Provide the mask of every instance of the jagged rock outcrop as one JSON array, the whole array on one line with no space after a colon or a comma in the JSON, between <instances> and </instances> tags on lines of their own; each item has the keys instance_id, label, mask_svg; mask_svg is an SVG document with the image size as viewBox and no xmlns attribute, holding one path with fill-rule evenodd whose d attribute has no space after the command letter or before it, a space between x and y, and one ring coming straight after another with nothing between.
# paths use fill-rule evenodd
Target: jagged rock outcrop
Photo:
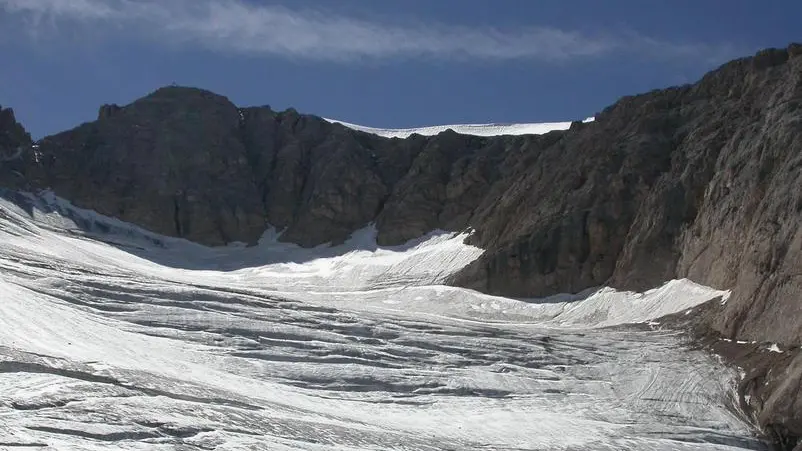
<instances>
[{"instance_id":1,"label":"jagged rock outcrop","mask_svg":"<svg viewBox=\"0 0 802 451\"><path fill-rule=\"evenodd\" d=\"M12 108L4 108L0 105L0 162L10 162L18 159L22 156L23 150L28 149L32 144L30 135L25 130L23 126L17 122Z\"/></svg>"},{"instance_id":2,"label":"jagged rock outcrop","mask_svg":"<svg viewBox=\"0 0 802 451\"><path fill-rule=\"evenodd\" d=\"M96 121L42 140L36 148L7 113L0 113L0 149L24 149L15 161L0 167L0 184L14 188L49 189L77 204L160 232L214 245L232 241L254 242L269 224L285 231L281 239L309 246L345 240L353 230L375 222L380 244L398 244L436 229L477 229L471 240L487 252L453 279L454 284L510 296L541 296L606 284L629 289L647 288L680 276L734 292L727 304L706 311L704 325L709 334L797 347L802 343L802 145L802 45L792 45L728 63L694 84L624 98L600 113L592 124L574 123L569 130L538 136L473 137L448 131L433 137L381 138L291 110L276 112L267 107L238 108L222 96L193 88L167 87L127 106L103 105ZM776 369L771 383L750 393L757 422L793 443L802 435L800 380L802 364L792 358L765 367Z\"/></svg>"},{"instance_id":3,"label":"jagged rock outcrop","mask_svg":"<svg viewBox=\"0 0 802 451\"><path fill-rule=\"evenodd\" d=\"M265 225L258 196L250 179L246 152L240 139L238 110L223 97L199 90L175 90L165 89L114 112L109 108L102 112L98 121L84 124L73 130L48 137L39 142L39 164L30 167L26 174L29 183L36 187L49 188L80 206L136 223L157 232L215 244L236 240L253 241L262 233Z\"/></svg>"}]
</instances>

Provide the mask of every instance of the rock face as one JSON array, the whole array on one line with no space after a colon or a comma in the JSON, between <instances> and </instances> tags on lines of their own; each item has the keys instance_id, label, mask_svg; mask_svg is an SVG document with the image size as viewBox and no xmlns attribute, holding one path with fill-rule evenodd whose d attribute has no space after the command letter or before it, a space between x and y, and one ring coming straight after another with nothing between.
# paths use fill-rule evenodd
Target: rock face
<instances>
[{"instance_id":1,"label":"rock face","mask_svg":"<svg viewBox=\"0 0 802 451\"><path fill-rule=\"evenodd\" d=\"M17 122L12 109L0 107L0 161L5 162L11 162L17 160L22 157L23 150L29 149L32 143L30 135L25 130L22 125Z\"/></svg>"},{"instance_id":2,"label":"rock face","mask_svg":"<svg viewBox=\"0 0 802 451\"><path fill-rule=\"evenodd\" d=\"M515 296L541 296L606 284L630 290L652 287L681 276L734 293L725 306L708 310L704 324L710 334L798 347L802 342L802 93L802 45L792 45L728 63L696 83L625 98L601 112L591 124L574 123L569 130L538 136L473 137L448 131L432 137L381 138L291 110L276 112L267 107L238 108L222 96L193 88L167 87L127 106L105 105L99 111L98 120L41 140L35 147L7 110L0 112L0 151L24 150L0 168L0 185L28 189L49 188L78 205L167 234L213 245L234 241L255 242L269 224L285 231L281 239L307 246L343 241L356 229L375 222L379 244L399 244L435 229L476 229L472 242L488 251L451 282L487 292ZM757 422L793 443L802 435L801 363L789 360L769 367L786 373L783 381L752 392Z\"/></svg>"},{"instance_id":3,"label":"rock face","mask_svg":"<svg viewBox=\"0 0 802 451\"><path fill-rule=\"evenodd\" d=\"M696 84L625 98L598 115L595 122L570 130L544 151L518 176L506 182L503 194L486 199L473 221L479 231L474 241L490 251L455 281L481 290L521 296L576 290L603 283L623 288L644 289L674 277L684 277L716 287L733 289L735 293L714 327L726 336L802 344L802 284L798 276L802 261L802 124L802 61L795 45L788 49L763 51L757 56L728 63Z\"/></svg>"},{"instance_id":4,"label":"rock face","mask_svg":"<svg viewBox=\"0 0 802 451\"><path fill-rule=\"evenodd\" d=\"M460 229L468 226L475 210L495 182L503 180L520 162L506 158L507 153L522 154L543 146L544 137L484 139L447 132L435 137L414 136L408 139L388 139L360 132L294 111L275 112L267 107L238 108L222 96L194 88L164 87L127 106L105 105L99 109L98 120L43 139L23 154L19 180L4 183L16 188L49 189L77 205L128 221L166 235L178 236L212 246L234 241L254 243L269 225L285 231L281 239L307 246L344 241L354 230L376 222L381 244L399 244L435 229Z\"/></svg>"}]
</instances>

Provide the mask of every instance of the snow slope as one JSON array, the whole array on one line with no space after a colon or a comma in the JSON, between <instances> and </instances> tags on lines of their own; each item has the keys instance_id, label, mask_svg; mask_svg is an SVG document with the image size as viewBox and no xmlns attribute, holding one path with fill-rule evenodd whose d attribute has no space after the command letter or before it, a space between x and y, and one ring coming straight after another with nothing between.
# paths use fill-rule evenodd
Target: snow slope
<instances>
[{"instance_id":1,"label":"snow slope","mask_svg":"<svg viewBox=\"0 0 802 451\"><path fill-rule=\"evenodd\" d=\"M324 119L330 122L341 124L349 128L390 138L406 138L413 134L428 136L436 135L449 129L461 134L481 136L515 135L538 134L544 134L556 130L567 130L572 122L535 123L485 124L462 124L431 126L414 128L396 129L376 128L358 125L333 119ZM589 117L582 122L591 122L595 118Z\"/></svg>"},{"instance_id":2,"label":"snow slope","mask_svg":"<svg viewBox=\"0 0 802 451\"><path fill-rule=\"evenodd\" d=\"M602 289L576 295L524 302L441 285L447 276L481 255L482 250L463 244L463 236L436 232L402 247L378 248L369 227L341 246L304 249L277 242L269 232L258 247L208 248L164 237L76 208L50 195L42 197L16 196L14 203L0 199L0 449L26 446L55 449L479 450L709 450L764 449L737 412L730 411L736 374L706 354L684 348L675 332L607 326L646 321L728 294L680 280L641 294Z\"/></svg>"}]
</instances>

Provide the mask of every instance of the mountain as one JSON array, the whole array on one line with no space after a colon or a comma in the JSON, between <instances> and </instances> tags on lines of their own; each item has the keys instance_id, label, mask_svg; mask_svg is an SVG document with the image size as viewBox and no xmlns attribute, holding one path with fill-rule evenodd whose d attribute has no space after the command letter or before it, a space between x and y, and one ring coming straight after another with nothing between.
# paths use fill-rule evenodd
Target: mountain
<instances>
[{"instance_id":1,"label":"mountain","mask_svg":"<svg viewBox=\"0 0 802 451\"><path fill-rule=\"evenodd\" d=\"M471 136L448 130L436 135L387 138L291 110L276 112L267 107L238 108L224 97L200 89L166 86L127 106L103 105L96 121L43 139L33 145L7 109L0 116L0 142L5 160L0 168L0 185L17 190L48 189L78 205L158 232L213 246L236 241L254 244L269 226L282 230L281 240L307 246L344 242L355 230L375 223L378 245L398 245L437 229L456 231L475 229L468 241L486 252L448 282L488 293L520 297L543 296L606 285L621 289L646 289L679 277L733 292L729 300L707 308L695 327L704 338L776 344L786 351L777 356L756 351L729 352L733 362L751 370L741 388L742 400L760 426L791 447L802 437L802 301L802 228L802 44L782 49L771 49L726 64L692 84L626 97L596 115L593 122L572 122L568 128L537 135Z\"/></svg>"}]
</instances>

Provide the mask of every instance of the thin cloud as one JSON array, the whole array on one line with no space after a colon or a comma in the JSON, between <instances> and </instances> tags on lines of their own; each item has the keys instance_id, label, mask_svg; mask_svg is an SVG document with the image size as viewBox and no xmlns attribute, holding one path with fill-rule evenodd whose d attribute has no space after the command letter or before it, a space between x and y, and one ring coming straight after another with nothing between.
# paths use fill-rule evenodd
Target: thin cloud
<instances>
[{"instance_id":1,"label":"thin cloud","mask_svg":"<svg viewBox=\"0 0 802 451\"><path fill-rule=\"evenodd\" d=\"M315 10L293 10L278 6L252 4L240 0L0 0L0 8L13 16L29 19L30 32L40 37L42 24L47 24L47 33L57 33L66 26L79 26L95 32L101 30L143 38L153 38L170 43L249 55L269 55L311 60L348 61L364 59L423 58L453 59L566 61L629 53L648 58L679 58L718 59L735 52L730 46L666 42L632 33L595 35L549 27L535 27L516 29L478 28L434 22L422 24L405 24L374 22Z\"/></svg>"}]
</instances>

